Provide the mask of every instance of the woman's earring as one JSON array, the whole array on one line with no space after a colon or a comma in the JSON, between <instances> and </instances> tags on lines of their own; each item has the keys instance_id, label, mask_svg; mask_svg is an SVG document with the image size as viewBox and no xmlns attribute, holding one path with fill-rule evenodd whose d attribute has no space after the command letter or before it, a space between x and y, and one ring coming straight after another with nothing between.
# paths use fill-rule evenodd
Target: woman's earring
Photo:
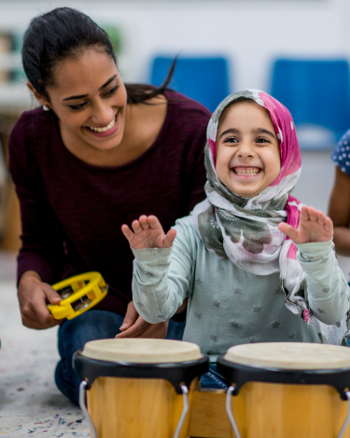
<instances>
[{"instance_id":1,"label":"woman's earring","mask_svg":"<svg viewBox=\"0 0 350 438\"><path fill-rule=\"evenodd\" d=\"M44 105L42 106L44 107L42 107L44 111L49 111L50 109L48 106Z\"/></svg>"}]
</instances>

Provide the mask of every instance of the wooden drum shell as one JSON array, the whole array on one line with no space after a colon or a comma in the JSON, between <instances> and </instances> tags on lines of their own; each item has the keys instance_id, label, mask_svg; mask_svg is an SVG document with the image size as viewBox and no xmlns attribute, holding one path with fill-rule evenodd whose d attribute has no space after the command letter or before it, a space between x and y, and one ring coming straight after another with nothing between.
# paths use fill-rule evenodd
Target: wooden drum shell
<instances>
[{"instance_id":1,"label":"wooden drum shell","mask_svg":"<svg viewBox=\"0 0 350 438\"><path fill-rule=\"evenodd\" d=\"M183 408L183 396L178 394L171 383L163 379L154 379L106 377L100 377L95 380L87 393L88 403L88 410L97 432L98 438L125 437L152 438L167 438L173 437ZM187 415L178 438L184 438L188 436L189 415ZM194 379L189 388L188 398L190 406L197 379Z\"/></svg>"},{"instance_id":2,"label":"wooden drum shell","mask_svg":"<svg viewBox=\"0 0 350 438\"><path fill-rule=\"evenodd\" d=\"M338 393L333 387L326 385L308 385L284 384L260 382L248 382L242 386L238 395L232 397L232 411L242 438L328 438L337 437L346 418L348 406L347 402L343 401ZM350 426L344 434L342 438L350 438ZM236 437L232 429L231 437Z\"/></svg>"}]
</instances>

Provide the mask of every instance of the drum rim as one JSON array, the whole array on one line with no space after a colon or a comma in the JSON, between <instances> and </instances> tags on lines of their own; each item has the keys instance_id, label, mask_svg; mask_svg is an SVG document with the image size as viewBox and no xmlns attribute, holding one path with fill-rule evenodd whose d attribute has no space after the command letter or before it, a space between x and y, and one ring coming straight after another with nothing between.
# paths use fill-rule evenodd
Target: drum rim
<instances>
[{"instance_id":1,"label":"drum rim","mask_svg":"<svg viewBox=\"0 0 350 438\"><path fill-rule=\"evenodd\" d=\"M217 360L217 369L224 377L228 385L235 385L234 395L238 394L240 389L245 383L252 382L309 385L326 385L334 387L340 395L343 400L346 400L345 392L350 388L350 365L348 368L326 369L291 369L261 366L261 367L236 363L225 359L224 355L220 355Z\"/></svg>"},{"instance_id":2,"label":"drum rim","mask_svg":"<svg viewBox=\"0 0 350 438\"><path fill-rule=\"evenodd\" d=\"M170 382L174 387L178 394L182 394L181 384L185 383L188 387L194 378L206 373L209 369L209 359L208 355L203 354L202 357L194 360L179 362L139 363L120 361L108 361L86 357L82 354L82 350L77 350L73 356L73 367L78 373L82 381L86 380L88 384L87 389L90 389L92 384L96 378L101 377L143 378L153 378L164 379Z\"/></svg>"}]
</instances>

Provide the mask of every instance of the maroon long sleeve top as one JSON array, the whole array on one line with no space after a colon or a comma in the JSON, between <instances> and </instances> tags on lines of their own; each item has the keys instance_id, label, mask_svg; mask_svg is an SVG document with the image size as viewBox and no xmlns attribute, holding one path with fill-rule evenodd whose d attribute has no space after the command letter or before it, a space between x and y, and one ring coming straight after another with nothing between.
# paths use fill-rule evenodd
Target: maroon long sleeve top
<instances>
[{"instance_id":1,"label":"maroon long sleeve top","mask_svg":"<svg viewBox=\"0 0 350 438\"><path fill-rule=\"evenodd\" d=\"M205 175L203 154L206 127L211 113L200 104L173 91L167 91L168 106L166 118L160 133L154 144L142 155L134 161L118 167L101 167L88 164L77 158L66 149L61 139L56 116L52 111L46 112L39 108L23 113L12 131L9 144L10 170L20 202L22 227L22 245L18 258L18 279L27 270L37 271L43 281L50 284L76 274L93 270L99 271L110 286L109 293L98 307L124 314L131 297L132 262L133 256L128 243L121 231L122 223L129 224L142 214L154 214L159 218L165 230L169 229L178 218L188 214L196 203L204 199L204 189Z\"/></svg>"}]
</instances>

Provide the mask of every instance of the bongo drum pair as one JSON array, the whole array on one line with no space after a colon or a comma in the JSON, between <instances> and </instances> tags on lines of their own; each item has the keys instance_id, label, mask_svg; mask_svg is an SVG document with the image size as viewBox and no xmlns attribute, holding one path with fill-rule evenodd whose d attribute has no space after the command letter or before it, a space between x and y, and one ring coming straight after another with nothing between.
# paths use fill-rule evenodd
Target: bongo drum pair
<instances>
[{"instance_id":1,"label":"bongo drum pair","mask_svg":"<svg viewBox=\"0 0 350 438\"><path fill-rule=\"evenodd\" d=\"M208 357L201 354L198 345L186 342L158 339L105 339L86 343L83 350L74 354L74 366L82 379L80 387L79 404L89 422L93 438L133 437L138 438L184 438L188 437L189 409L196 383L200 375L208 370ZM86 394L88 407L86 406Z\"/></svg>"},{"instance_id":2,"label":"bongo drum pair","mask_svg":"<svg viewBox=\"0 0 350 438\"><path fill-rule=\"evenodd\" d=\"M197 344L180 341L141 339L110 339L88 342L82 351L75 352L74 365L82 380L80 387L80 405L90 424L93 438L171 438L201 437L207 438L350 438L349 420L350 416L350 348L331 345L302 343L259 343L234 346L217 359L217 369L225 378L229 386L227 390L200 389L196 383L199 377L208 370L208 356L202 355Z\"/></svg>"}]
</instances>

